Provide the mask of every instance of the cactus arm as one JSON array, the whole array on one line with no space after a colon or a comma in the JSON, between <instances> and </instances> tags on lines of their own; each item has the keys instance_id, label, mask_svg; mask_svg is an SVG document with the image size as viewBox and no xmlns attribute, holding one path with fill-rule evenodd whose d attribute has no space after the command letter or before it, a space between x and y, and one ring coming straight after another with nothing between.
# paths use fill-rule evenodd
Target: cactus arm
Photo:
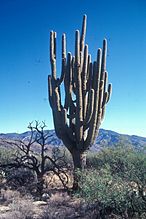
<instances>
[{"instance_id":1,"label":"cactus arm","mask_svg":"<svg viewBox=\"0 0 146 219\"><path fill-rule=\"evenodd\" d=\"M63 109L60 113L60 121L55 121L59 118L55 116L58 114L54 111L53 112L54 125L56 134L57 134L58 138L61 138L63 142L68 149L69 150L71 150L73 145L74 145L74 143L71 139L66 130L67 130L67 122L65 109Z\"/></svg>"},{"instance_id":2,"label":"cactus arm","mask_svg":"<svg viewBox=\"0 0 146 219\"><path fill-rule=\"evenodd\" d=\"M83 53L84 52L80 51L80 66L81 72L82 74L83 62Z\"/></svg>"},{"instance_id":3,"label":"cactus arm","mask_svg":"<svg viewBox=\"0 0 146 219\"><path fill-rule=\"evenodd\" d=\"M53 117L54 123L55 131L58 137L61 138L61 130L62 126L61 121L61 109L60 100L60 96L58 90L58 88L56 88L53 93L54 93L53 98L54 98L53 101L53 105L52 109L53 113Z\"/></svg>"},{"instance_id":4,"label":"cactus arm","mask_svg":"<svg viewBox=\"0 0 146 219\"><path fill-rule=\"evenodd\" d=\"M49 102L52 109L53 105L53 98L52 95L53 97L52 90L51 77L51 75L48 75L48 92Z\"/></svg>"},{"instance_id":5,"label":"cactus arm","mask_svg":"<svg viewBox=\"0 0 146 219\"><path fill-rule=\"evenodd\" d=\"M54 44L54 58L56 61L56 45L57 33L55 32L53 32Z\"/></svg>"},{"instance_id":6,"label":"cactus arm","mask_svg":"<svg viewBox=\"0 0 146 219\"><path fill-rule=\"evenodd\" d=\"M103 50L102 55L102 60L101 69L101 73L102 73L106 71L106 64L107 50L107 41L105 38L103 41L103 48L102 52Z\"/></svg>"},{"instance_id":7,"label":"cactus arm","mask_svg":"<svg viewBox=\"0 0 146 219\"><path fill-rule=\"evenodd\" d=\"M58 89L58 87L56 87L55 91L54 89L55 99L54 104L55 102L54 106L55 108L59 113L61 110L60 97L60 95Z\"/></svg>"},{"instance_id":8,"label":"cactus arm","mask_svg":"<svg viewBox=\"0 0 146 219\"><path fill-rule=\"evenodd\" d=\"M82 30L80 40L80 46L79 44L80 48L80 67L82 71L83 65L83 53L85 41L86 31L87 17L85 14L83 17Z\"/></svg>"},{"instance_id":9,"label":"cactus arm","mask_svg":"<svg viewBox=\"0 0 146 219\"><path fill-rule=\"evenodd\" d=\"M87 91L89 91L92 87L92 82L93 84L92 80L93 81L92 77L93 71L93 65L91 61L90 64L88 68L89 68L88 72L89 71L88 75L89 74L87 82Z\"/></svg>"},{"instance_id":10,"label":"cactus arm","mask_svg":"<svg viewBox=\"0 0 146 219\"><path fill-rule=\"evenodd\" d=\"M102 106L103 104L102 109L102 115L101 119L103 120L105 113L105 106L109 101L111 94L112 90L112 86L110 83L108 86L108 91L105 92L104 95L103 103Z\"/></svg>"},{"instance_id":11,"label":"cactus arm","mask_svg":"<svg viewBox=\"0 0 146 219\"><path fill-rule=\"evenodd\" d=\"M91 56L92 55L88 54L88 58L87 71L87 83L90 75L90 66L91 60Z\"/></svg>"},{"instance_id":12,"label":"cactus arm","mask_svg":"<svg viewBox=\"0 0 146 219\"><path fill-rule=\"evenodd\" d=\"M76 94L76 90L75 77L76 77L75 72L75 56L73 56L72 59L72 85L73 93Z\"/></svg>"},{"instance_id":13,"label":"cactus arm","mask_svg":"<svg viewBox=\"0 0 146 219\"><path fill-rule=\"evenodd\" d=\"M86 32L87 18L87 17L85 14L83 17L82 29L80 43L80 51L83 51L84 47L85 38Z\"/></svg>"},{"instance_id":14,"label":"cactus arm","mask_svg":"<svg viewBox=\"0 0 146 219\"><path fill-rule=\"evenodd\" d=\"M71 103L69 111L69 126L73 131L74 133L75 131L75 121L74 123L75 119L75 111L76 109L74 104L72 100L71 99Z\"/></svg>"},{"instance_id":15,"label":"cactus arm","mask_svg":"<svg viewBox=\"0 0 146 219\"><path fill-rule=\"evenodd\" d=\"M65 107L68 111L69 105L70 107L70 103L72 88L72 57L71 53L68 53L67 62L67 66L66 73L64 81L65 91L65 100L64 109Z\"/></svg>"},{"instance_id":16,"label":"cactus arm","mask_svg":"<svg viewBox=\"0 0 146 219\"><path fill-rule=\"evenodd\" d=\"M62 83L65 77L66 69L66 36L64 33L62 36L62 65L61 76L59 80L58 81L58 86Z\"/></svg>"},{"instance_id":17,"label":"cactus arm","mask_svg":"<svg viewBox=\"0 0 146 219\"><path fill-rule=\"evenodd\" d=\"M50 62L52 65L52 61L54 58L54 33L52 30L50 33Z\"/></svg>"},{"instance_id":18,"label":"cactus arm","mask_svg":"<svg viewBox=\"0 0 146 219\"><path fill-rule=\"evenodd\" d=\"M108 92L106 91L103 95L103 96L102 109L104 107L107 102L108 96Z\"/></svg>"},{"instance_id":19,"label":"cactus arm","mask_svg":"<svg viewBox=\"0 0 146 219\"><path fill-rule=\"evenodd\" d=\"M80 35L78 29L76 32L75 49L75 70L76 86L76 133L77 141L78 143L82 141L83 133L83 128L82 124L83 120L83 110L82 93L81 75L80 62L80 43L79 45L80 39Z\"/></svg>"},{"instance_id":20,"label":"cactus arm","mask_svg":"<svg viewBox=\"0 0 146 219\"><path fill-rule=\"evenodd\" d=\"M54 53L55 49L55 43L56 39L55 41L55 35L53 31L51 31L50 34L50 61L51 63L52 77L55 81L56 79L56 57Z\"/></svg>"},{"instance_id":21,"label":"cactus arm","mask_svg":"<svg viewBox=\"0 0 146 219\"><path fill-rule=\"evenodd\" d=\"M107 88L108 78L108 74L106 70L104 73L104 92L106 92Z\"/></svg>"},{"instance_id":22,"label":"cactus arm","mask_svg":"<svg viewBox=\"0 0 146 219\"><path fill-rule=\"evenodd\" d=\"M110 99L112 91L112 84L109 84L108 87L108 96L106 104L107 103L108 103Z\"/></svg>"},{"instance_id":23,"label":"cactus arm","mask_svg":"<svg viewBox=\"0 0 146 219\"><path fill-rule=\"evenodd\" d=\"M89 124L91 120L93 114L94 104L94 89L91 89L88 93L88 98L87 103L88 101L87 112L86 117L83 123L84 127L84 129L85 131L88 127L89 129Z\"/></svg>"},{"instance_id":24,"label":"cactus arm","mask_svg":"<svg viewBox=\"0 0 146 219\"><path fill-rule=\"evenodd\" d=\"M53 110L52 109L53 119L54 124L55 132L58 138L61 138L60 130L61 126L61 122L58 126L58 117L57 113Z\"/></svg>"},{"instance_id":25,"label":"cactus arm","mask_svg":"<svg viewBox=\"0 0 146 219\"><path fill-rule=\"evenodd\" d=\"M93 63L93 70L92 83L91 87L95 90L97 88L96 79L97 77L99 81L99 75L96 75L97 69L97 63L95 60ZM98 84L98 86L99 86L99 85Z\"/></svg>"},{"instance_id":26,"label":"cactus arm","mask_svg":"<svg viewBox=\"0 0 146 219\"><path fill-rule=\"evenodd\" d=\"M102 110L103 105L102 107L103 102L104 92L104 82L102 79L100 82L99 94L98 107L98 119L97 124L99 120L100 122L101 118ZM105 97L106 99L106 96ZM105 103L104 104L105 106Z\"/></svg>"},{"instance_id":27,"label":"cactus arm","mask_svg":"<svg viewBox=\"0 0 146 219\"><path fill-rule=\"evenodd\" d=\"M87 79L87 69L88 65L87 67L88 61L88 45L85 45L84 54L84 59L82 73L82 89L83 105L83 118L85 118L86 114L87 103L86 98L86 89L87 85L86 87Z\"/></svg>"}]
</instances>

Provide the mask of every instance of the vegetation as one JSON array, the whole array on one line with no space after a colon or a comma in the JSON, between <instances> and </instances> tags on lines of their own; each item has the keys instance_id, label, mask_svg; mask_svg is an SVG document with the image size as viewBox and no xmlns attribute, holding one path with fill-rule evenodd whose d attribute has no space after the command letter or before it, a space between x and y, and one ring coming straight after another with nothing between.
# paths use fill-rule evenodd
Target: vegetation
<instances>
[{"instance_id":1,"label":"vegetation","mask_svg":"<svg viewBox=\"0 0 146 219\"><path fill-rule=\"evenodd\" d=\"M79 195L84 198L90 203L96 203L97 207L99 210L99 214L101 218L107 217L112 214L117 215L117 217L121 215L121 218L135 218L133 217L140 218L145 215L146 211L146 156L144 151L140 152L135 151L131 148L122 147L122 146L112 148L107 148L95 155L90 154L87 162L88 168L83 172L78 172L80 179L80 190Z\"/></svg>"},{"instance_id":2,"label":"vegetation","mask_svg":"<svg viewBox=\"0 0 146 219\"><path fill-rule=\"evenodd\" d=\"M46 201L46 206L42 214L47 218L63 217L64 214L68 218L71 213L72 215L71 219L75 217L75 212L77 211L80 218L91 218L91 215L97 218L115 218L120 219L124 218L139 219L137 218L144 219L146 216L146 157L145 151L135 151L132 147L120 145L111 148L107 148L95 153L89 152L87 156L87 168L83 171L78 170L76 175L79 177L79 189L73 196L67 195L66 190L61 190L61 194L59 191L60 187L57 187L54 195L52 188L48 185L47 189L43 186L41 193L41 199ZM25 207L31 202L32 207L37 197L32 191L27 189L29 184L31 189L33 184L37 189L37 184L35 182L33 171L28 168L13 166L13 169L9 168L5 165L12 163L18 154L15 150L15 156L12 150L1 149L0 154L1 164L4 164L3 173L1 170L1 189L0 202L8 206L13 211L11 215L15 215L15 219L28 214L32 219L36 211L28 207L26 212ZM70 154L64 151L64 149L54 148L52 151L51 159L58 161L57 165L62 166L66 163L70 169L73 169L73 165ZM76 210L67 210L68 206L64 211L65 206L75 202L79 203L75 205ZM68 171L68 177L72 179L72 171ZM38 162L40 162L39 153L41 154L41 150L37 152ZM49 163L47 164L50 168L54 163ZM43 177L48 176L48 172L45 172ZM18 199L16 198L18 193L21 193ZM63 163L60 157L67 162ZM47 215L53 215L50 217Z\"/></svg>"}]
</instances>

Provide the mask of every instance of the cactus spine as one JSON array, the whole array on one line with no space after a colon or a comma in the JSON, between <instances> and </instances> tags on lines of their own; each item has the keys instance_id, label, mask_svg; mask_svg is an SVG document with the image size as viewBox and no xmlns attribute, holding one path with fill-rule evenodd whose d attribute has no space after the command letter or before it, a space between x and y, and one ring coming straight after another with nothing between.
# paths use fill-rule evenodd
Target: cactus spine
<instances>
[{"instance_id":1,"label":"cactus spine","mask_svg":"<svg viewBox=\"0 0 146 219\"><path fill-rule=\"evenodd\" d=\"M85 44L86 27L87 19L86 15L84 15L83 20L81 36L79 30L76 30L75 37L75 57L69 52L66 56L66 37L64 33L62 36L62 64L61 77L57 79L56 72L56 33L51 30L50 37L50 56L51 68L52 74L48 76L48 81L49 99L50 105L52 109L55 129L57 136L60 138L71 153L73 157L75 167L82 167L82 162L81 158L83 153L92 145L98 133L99 128L102 121L104 117L105 111L105 107L110 98L111 94L112 86L107 82L108 76L106 69L107 43L106 39L103 40L103 49L98 49L97 56L97 60L93 62L91 60L91 56L88 52L88 45ZM61 91L60 86L63 81L64 83L65 96L64 105L61 99Z\"/></svg>"}]
</instances>

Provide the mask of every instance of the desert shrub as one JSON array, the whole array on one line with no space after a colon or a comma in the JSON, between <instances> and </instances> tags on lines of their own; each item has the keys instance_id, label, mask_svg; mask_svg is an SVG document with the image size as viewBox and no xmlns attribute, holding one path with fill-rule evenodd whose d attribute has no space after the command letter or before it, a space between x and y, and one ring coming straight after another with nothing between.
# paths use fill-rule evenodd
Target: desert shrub
<instances>
[{"instance_id":1,"label":"desert shrub","mask_svg":"<svg viewBox=\"0 0 146 219\"><path fill-rule=\"evenodd\" d=\"M13 150L10 148L0 148L0 165L7 164L13 161L15 154L16 151L13 149ZM0 169L1 171L1 167Z\"/></svg>"},{"instance_id":2,"label":"desert shrub","mask_svg":"<svg viewBox=\"0 0 146 219\"><path fill-rule=\"evenodd\" d=\"M1 189L1 201L6 204L8 204L12 203L14 199L19 199L21 196L19 192L17 191L12 190L8 188L9 189Z\"/></svg>"},{"instance_id":3,"label":"desert shrub","mask_svg":"<svg viewBox=\"0 0 146 219\"><path fill-rule=\"evenodd\" d=\"M79 172L80 185L81 191L80 189L79 195L84 198L90 203L95 203L97 202L101 212L106 215L110 212L120 215L125 214L130 215L134 214L134 215L138 214L139 216L145 213L146 209L146 197L144 192L146 184L146 163L145 154L142 152L137 152L130 148L116 147L112 149L105 149L95 155L90 154L87 160L87 170L83 172Z\"/></svg>"},{"instance_id":4,"label":"desert shrub","mask_svg":"<svg viewBox=\"0 0 146 219\"><path fill-rule=\"evenodd\" d=\"M14 168L12 169L7 170L6 177L7 185L11 187L13 189L17 189L22 186L24 186L28 188L32 183L33 181L34 183L35 178L34 173L30 170L25 168L21 168L17 169Z\"/></svg>"},{"instance_id":5,"label":"desert shrub","mask_svg":"<svg viewBox=\"0 0 146 219\"><path fill-rule=\"evenodd\" d=\"M15 151L10 148L2 148L4 147L0 148L0 189L4 187L5 187L6 177L7 176L9 171L8 168L4 167L1 167L1 165L7 165L7 164L12 162L13 160Z\"/></svg>"},{"instance_id":6,"label":"desert shrub","mask_svg":"<svg viewBox=\"0 0 146 219\"><path fill-rule=\"evenodd\" d=\"M33 211L33 207L32 209L33 203L33 199L32 197L27 195L28 196L22 196L22 194L20 192L8 189L6 190L1 190L1 195L3 199L2 201L3 206L8 206L9 210L6 214L5 218L4 216L0 217L2 219L31 219L34 212Z\"/></svg>"},{"instance_id":7,"label":"desert shrub","mask_svg":"<svg viewBox=\"0 0 146 219\"><path fill-rule=\"evenodd\" d=\"M30 219L32 218L34 213L32 208L33 202L33 201L30 197L26 199L14 199L12 203L9 205L11 209L11 219Z\"/></svg>"},{"instance_id":8,"label":"desert shrub","mask_svg":"<svg viewBox=\"0 0 146 219\"><path fill-rule=\"evenodd\" d=\"M80 214L81 204L82 204L80 200L74 200L65 192L66 193L58 192L54 192L56 193L52 194L48 202L47 208L44 211L41 219L59 219L57 218L63 219L67 218L69 219L80 218Z\"/></svg>"},{"instance_id":9,"label":"desert shrub","mask_svg":"<svg viewBox=\"0 0 146 219\"><path fill-rule=\"evenodd\" d=\"M145 206L145 202L142 198L141 196L140 196L132 190L132 188L128 182L117 176L113 176L110 171L108 166L107 168L97 171L96 169L88 170L84 171L84 173L79 173L80 175L80 183L79 185L81 189L79 193L80 196L86 199L86 201L90 203L94 203L97 202L100 207L100 211L105 214L111 212L115 213L116 214L124 214L125 212L134 213L140 213L138 214L144 213L146 209Z\"/></svg>"},{"instance_id":10,"label":"desert shrub","mask_svg":"<svg viewBox=\"0 0 146 219\"><path fill-rule=\"evenodd\" d=\"M99 152L95 154L96 153L89 153L89 155L87 157L87 166L91 166L97 169L103 168L104 166L108 164L111 168L112 172L115 173L120 171L122 172L126 170L125 161L126 159L127 161L127 155L129 155L129 153L133 152L133 149L119 146L120 147L105 148L100 151Z\"/></svg>"},{"instance_id":11,"label":"desert shrub","mask_svg":"<svg viewBox=\"0 0 146 219\"><path fill-rule=\"evenodd\" d=\"M119 147L107 148L106 148L101 151L95 155L95 154L90 153L88 157L87 158L87 166L90 167L96 168L98 170L107 166L108 165L110 169L112 175L116 175L120 177L124 178L128 180L132 180L138 183L145 185L146 183L146 170L145 172L146 166L146 154L142 151L136 151L132 148L131 148L124 146L117 146Z\"/></svg>"}]
</instances>

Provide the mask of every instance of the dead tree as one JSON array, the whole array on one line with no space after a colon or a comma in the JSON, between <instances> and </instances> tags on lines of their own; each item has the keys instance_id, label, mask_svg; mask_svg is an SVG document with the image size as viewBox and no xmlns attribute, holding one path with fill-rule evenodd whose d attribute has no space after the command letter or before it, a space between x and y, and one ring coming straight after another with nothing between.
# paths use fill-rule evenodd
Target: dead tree
<instances>
[{"instance_id":1,"label":"dead tree","mask_svg":"<svg viewBox=\"0 0 146 219\"><path fill-rule=\"evenodd\" d=\"M44 130L46 126L44 122L41 124L36 121L34 126L33 127L33 123L30 123L28 127L31 132L30 131L30 136L27 137L22 140L15 140L13 141L3 140L4 142L12 147L17 149L17 150L14 161L10 163L0 165L1 168L25 168L33 171L35 174L37 178L37 189L39 193L41 193L43 189L44 181L44 176L48 171L52 171L54 174L58 176L64 187L67 187L68 179L65 168L68 166L65 162L64 155L56 157L52 157L48 152L48 146L47 141L51 136L48 131Z\"/></svg>"}]
</instances>

